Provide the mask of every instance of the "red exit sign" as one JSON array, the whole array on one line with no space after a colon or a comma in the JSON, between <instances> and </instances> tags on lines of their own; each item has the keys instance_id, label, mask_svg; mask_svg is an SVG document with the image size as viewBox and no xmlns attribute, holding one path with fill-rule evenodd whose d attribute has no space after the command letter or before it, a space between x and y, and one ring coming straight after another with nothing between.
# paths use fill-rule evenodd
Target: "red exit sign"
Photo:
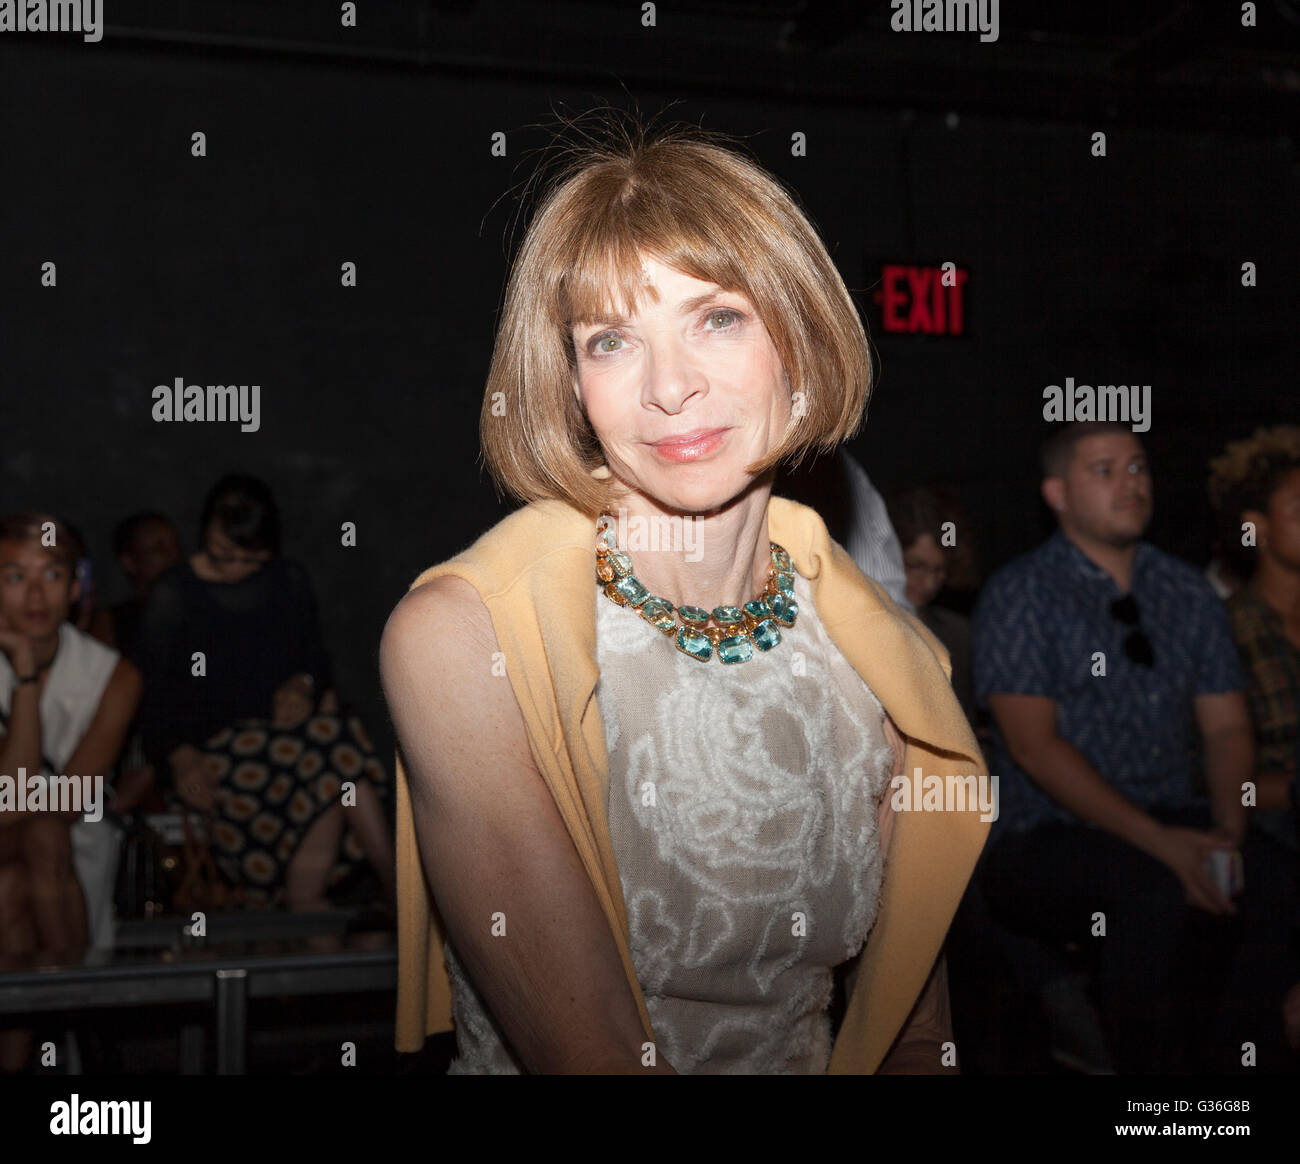
<instances>
[{"instance_id":1,"label":"red exit sign","mask_svg":"<svg viewBox=\"0 0 1300 1164\"><path fill-rule=\"evenodd\" d=\"M969 276L968 271L948 262L936 267L895 264L887 264L882 267L881 285L873 297L881 309L883 330L887 332L947 335L963 335L965 320L964 286Z\"/></svg>"}]
</instances>

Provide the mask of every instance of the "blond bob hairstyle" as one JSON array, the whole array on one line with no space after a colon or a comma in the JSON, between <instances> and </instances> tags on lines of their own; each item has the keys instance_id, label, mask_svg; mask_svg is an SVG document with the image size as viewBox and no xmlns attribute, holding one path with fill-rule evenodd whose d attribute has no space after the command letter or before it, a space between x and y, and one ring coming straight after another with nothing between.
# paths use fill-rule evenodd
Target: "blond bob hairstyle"
<instances>
[{"instance_id":1,"label":"blond bob hairstyle","mask_svg":"<svg viewBox=\"0 0 1300 1164\"><path fill-rule=\"evenodd\" d=\"M522 242L508 280L479 422L484 460L499 488L524 501L559 497L593 518L612 503L617 480L590 476L606 457L573 391L577 365L571 329L608 312L616 290L628 319L635 316L643 289L640 254L727 291L741 292L752 302L781 359L792 394L792 423L777 447L745 470L756 477L787 461L796 465L810 449L829 452L860 430L873 384L867 336L854 303L815 229L784 187L755 162L728 147L720 135L689 127L667 129L653 135L636 125L570 150L571 162L549 183Z\"/></svg>"}]
</instances>

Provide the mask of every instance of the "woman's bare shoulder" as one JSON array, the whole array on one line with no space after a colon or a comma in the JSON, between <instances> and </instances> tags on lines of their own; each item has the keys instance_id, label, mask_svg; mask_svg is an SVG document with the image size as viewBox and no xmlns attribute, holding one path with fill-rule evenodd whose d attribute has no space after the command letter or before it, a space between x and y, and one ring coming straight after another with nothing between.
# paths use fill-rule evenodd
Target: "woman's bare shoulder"
<instances>
[{"instance_id":1,"label":"woman's bare shoulder","mask_svg":"<svg viewBox=\"0 0 1300 1164\"><path fill-rule=\"evenodd\" d=\"M450 777L459 773L481 785L484 764L503 772L533 768L524 720L512 687L499 665L499 650L490 615L475 587L457 576L442 575L407 592L390 615L380 644L380 670L385 693L403 749L414 769Z\"/></svg>"},{"instance_id":2,"label":"woman's bare shoulder","mask_svg":"<svg viewBox=\"0 0 1300 1164\"><path fill-rule=\"evenodd\" d=\"M496 643L491 617L478 592L472 584L457 575L442 574L408 591L398 603L390 615L384 630L381 651L402 652L406 649L426 650L430 646L461 644L475 640Z\"/></svg>"}]
</instances>

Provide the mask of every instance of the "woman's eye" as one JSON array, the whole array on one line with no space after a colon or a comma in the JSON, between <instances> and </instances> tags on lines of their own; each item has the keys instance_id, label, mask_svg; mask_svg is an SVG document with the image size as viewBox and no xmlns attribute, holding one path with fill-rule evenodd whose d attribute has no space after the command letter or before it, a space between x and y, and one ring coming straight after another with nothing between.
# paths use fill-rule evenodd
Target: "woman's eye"
<instances>
[{"instance_id":1,"label":"woman's eye","mask_svg":"<svg viewBox=\"0 0 1300 1164\"><path fill-rule=\"evenodd\" d=\"M707 330L722 331L729 331L739 326L743 318L740 312L733 309L715 309L706 316L706 322L711 325ZM594 337L588 341L588 350L597 356L613 354L625 346L624 337L614 331Z\"/></svg>"},{"instance_id":2,"label":"woman's eye","mask_svg":"<svg viewBox=\"0 0 1300 1164\"><path fill-rule=\"evenodd\" d=\"M613 331L592 337L586 342L586 350L593 355L598 356L615 352L620 348L605 346L610 344L622 342L622 337Z\"/></svg>"}]
</instances>

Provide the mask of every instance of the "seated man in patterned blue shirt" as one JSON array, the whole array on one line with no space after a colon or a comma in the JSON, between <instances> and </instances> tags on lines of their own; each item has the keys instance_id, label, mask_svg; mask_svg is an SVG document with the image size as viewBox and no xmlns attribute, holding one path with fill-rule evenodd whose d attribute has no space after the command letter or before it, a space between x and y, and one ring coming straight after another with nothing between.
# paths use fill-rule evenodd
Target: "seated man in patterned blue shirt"
<instances>
[{"instance_id":1,"label":"seated man in patterned blue shirt","mask_svg":"<svg viewBox=\"0 0 1300 1164\"><path fill-rule=\"evenodd\" d=\"M1205 984L1221 980L1233 936L1230 918L1238 909L1206 869L1210 854L1242 847L1247 831L1241 786L1251 778L1253 749L1242 675L1224 609L1198 570L1140 540L1152 513L1152 484L1141 442L1123 425L1078 422L1055 433L1044 445L1042 496L1058 516L1059 528L1042 546L1007 565L988 582L973 617L976 698L991 712L1001 813L981 869L980 883L995 918L1016 933L1078 943L1097 955L1096 1000L1113 1062L1121 1074L1190 1069L1186 1054L1206 1052ZM1199 731L1208 797L1198 795L1192 743Z\"/></svg>"}]
</instances>

